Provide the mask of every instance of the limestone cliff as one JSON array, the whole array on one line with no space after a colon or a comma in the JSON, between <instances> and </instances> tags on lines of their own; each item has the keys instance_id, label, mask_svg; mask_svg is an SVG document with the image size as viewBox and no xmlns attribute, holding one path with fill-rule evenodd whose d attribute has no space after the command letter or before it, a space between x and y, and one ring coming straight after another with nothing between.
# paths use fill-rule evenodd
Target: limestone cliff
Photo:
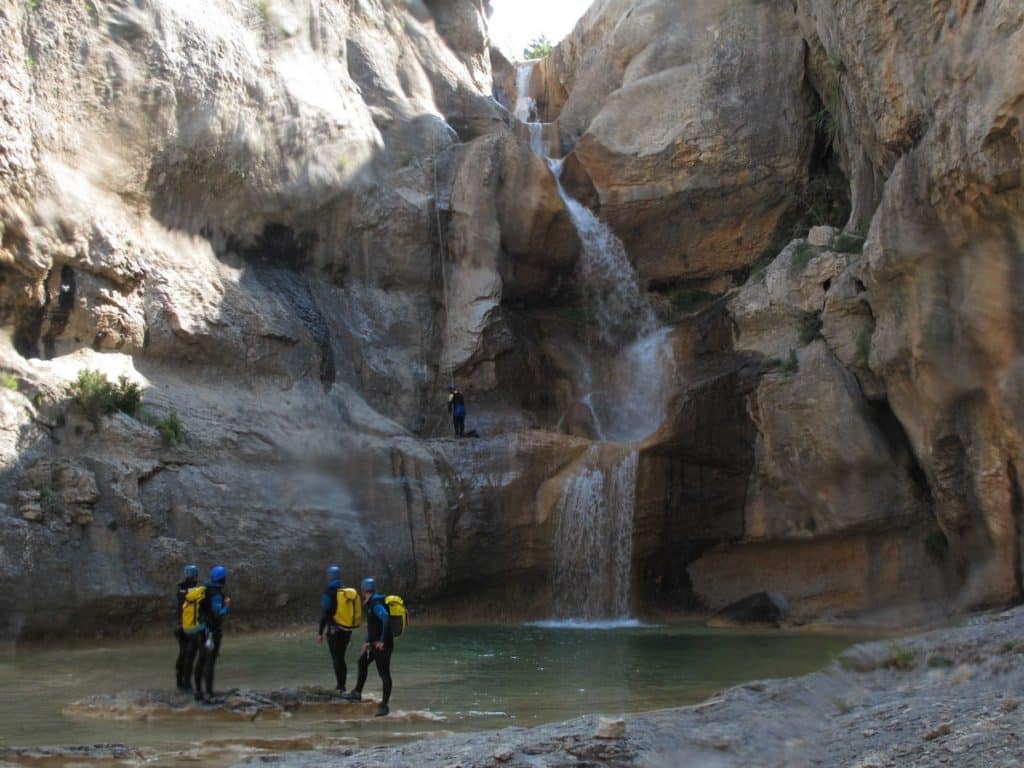
<instances>
[{"instance_id":1,"label":"limestone cliff","mask_svg":"<svg viewBox=\"0 0 1024 768\"><path fill-rule=\"evenodd\" d=\"M581 272L582 242L565 194L513 115L515 72L488 44L487 4L478 0L214 0L94 0L84 3L6 3L0 10L0 319L5 330L0 395L0 633L11 635L133 627L165 614L168 585L184 560L229 562L241 618L309 616L325 563L340 560L350 579L370 571L423 606L452 592L490 615L536 616L548 609L560 502L610 420L658 417L653 434L640 441L632 541L634 603L714 608L762 588L786 593L798 617L830 617L925 603L954 608L1021 596L1022 325L1018 303L1024 234L1020 125L1024 103L1024 13L1013 0L839 4L809 0L598 0L567 39L534 70L528 87L569 193L595 210L618 234L663 325L664 415L634 390L615 389L614 351L597 342ZM69 401L69 385L87 368L143 386L142 411L91 416ZM478 440L448 441L443 391L453 375L467 390ZM160 435L175 412L183 435Z\"/></svg>"}]
</instances>

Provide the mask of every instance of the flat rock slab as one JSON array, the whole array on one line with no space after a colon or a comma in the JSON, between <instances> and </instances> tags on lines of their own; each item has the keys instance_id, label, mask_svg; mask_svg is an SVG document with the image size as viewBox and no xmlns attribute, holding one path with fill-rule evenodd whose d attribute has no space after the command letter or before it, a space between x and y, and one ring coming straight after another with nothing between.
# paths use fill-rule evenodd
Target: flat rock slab
<instances>
[{"instance_id":1,"label":"flat rock slab","mask_svg":"<svg viewBox=\"0 0 1024 768\"><path fill-rule=\"evenodd\" d=\"M89 717L122 720L142 720L162 718L217 718L231 720L249 720L283 718L298 712L331 715L348 719L374 717L378 702L366 697L360 702L349 702L341 699L334 690L317 687L303 687L265 691L233 689L217 695L210 703L196 702L191 694L158 689L130 690L112 694L98 694L72 703L62 711L70 717Z\"/></svg>"},{"instance_id":2,"label":"flat rock slab","mask_svg":"<svg viewBox=\"0 0 1024 768\"><path fill-rule=\"evenodd\" d=\"M0 766L16 765L21 766L37 766L41 768L47 768L59 766L138 766L151 757L151 753L121 744L102 744L87 746L46 747L22 748L0 748Z\"/></svg>"}]
</instances>

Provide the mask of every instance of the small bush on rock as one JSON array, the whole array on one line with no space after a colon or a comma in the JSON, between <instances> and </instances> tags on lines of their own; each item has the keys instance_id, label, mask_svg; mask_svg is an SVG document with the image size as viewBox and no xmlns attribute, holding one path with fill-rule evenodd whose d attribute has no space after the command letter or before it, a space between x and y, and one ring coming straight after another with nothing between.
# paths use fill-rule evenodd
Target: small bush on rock
<instances>
[{"instance_id":1,"label":"small bush on rock","mask_svg":"<svg viewBox=\"0 0 1024 768\"><path fill-rule=\"evenodd\" d=\"M92 422L96 423L101 416L120 411L135 418L140 412L142 397L142 391L139 385L132 382L125 376L121 376L116 384L110 382L102 372L94 370L84 370L70 387L69 393L72 400Z\"/></svg>"},{"instance_id":2,"label":"small bush on rock","mask_svg":"<svg viewBox=\"0 0 1024 768\"><path fill-rule=\"evenodd\" d=\"M865 240L862 236L846 232L842 232L833 238L830 245L831 250L842 253L860 253L863 249Z\"/></svg>"},{"instance_id":3,"label":"small bush on rock","mask_svg":"<svg viewBox=\"0 0 1024 768\"><path fill-rule=\"evenodd\" d=\"M166 417L157 421L154 425L159 432L165 445L172 446L184 441L184 430L178 414L176 410L172 410Z\"/></svg>"},{"instance_id":4,"label":"small bush on rock","mask_svg":"<svg viewBox=\"0 0 1024 768\"><path fill-rule=\"evenodd\" d=\"M17 378L14 374L8 373L2 373L0 376L0 386L11 391L18 391L19 387L19 383Z\"/></svg>"},{"instance_id":5,"label":"small bush on rock","mask_svg":"<svg viewBox=\"0 0 1024 768\"><path fill-rule=\"evenodd\" d=\"M772 372L779 372L789 374L793 374L799 371L799 362L795 350L791 349L788 356L785 360L778 358L772 358L766 361L765 366L766 370Z\"/></svg>"},{"instance_id":6,"label":"small bush on rock","mask_svg":"<svg viewBox=\"0 0 1024 768\"><path fill-rule=\"evenodd\" d=\"M884 661L883 665L887 668L903 671L909 670L916 666L917 660L917 652L911 648L899 645L894 643L890 646L891 650L889 657Z\"/></svg>"},{"instance_id":7,"label":"small bush on rock","mask_svg":"<svg viewBox=\"0 0 1024 768\"><path fill-rule=\"evenodd\" d=\"M805 242L798 246L793 254L790 264L790 274L798 274L802 273L812 259L819 255L820 249L808 243Z\"/></svg>"},{"instance_id":8,"label":"small bush on rock","mask_svg":"<svg viewBox=\"0 0 1024 768\"><path fill-rule=\"evenodd\" d=\"M801 344L806 345L821 337L821 332L823 323L820 312L805 312L801 314L799 321L799 328Z\"/></svg>"}]
</instances>

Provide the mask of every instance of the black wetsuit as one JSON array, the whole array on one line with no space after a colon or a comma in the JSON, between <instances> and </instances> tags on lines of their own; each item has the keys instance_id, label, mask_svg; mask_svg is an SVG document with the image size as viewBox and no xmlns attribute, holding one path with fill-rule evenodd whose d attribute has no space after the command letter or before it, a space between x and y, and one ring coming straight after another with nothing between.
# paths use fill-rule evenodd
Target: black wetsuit
<instances>
[{"instance_id":1,"label":"black wetsuit","mask_svg":"<svg viewBox=\"0 0 1024 768\"><path fill-rule=\"evenodd\" d=\"M337 609L337 590L342 587L342 582L338 580L331 580L321 597L322 613L319 626L319 636L324 636L325 632L335 674L337 691L345 691L347 678L347 666L345 660L345 654L351 638L352 632L336 624L333 619Z\"/></svg>"},{"instance_id":2,"label":"black wetsuit","mask_svg":"<svg viewBox=\"0 0 1024 768\"><path fill-rule=\"evenodd\" d=\"M465 399L462 391L456 390L451 395L449 401L449 406L453 419L453 427L455 436L460 437L464 436L464 432L466 412Z\"/></svg>"},{"instance_id":3,"label":"black wetsuit","mask_svg":"<svg viewBox=\"0 0 1024 768\"><path fill-rule=\"evenodd\" d=\"M358 678L355 692L361 693L367 678L370 662L374 662L382 682L382 704L387 707L392 690L392 680L390 670L390 662L394 647L394 638L390 631L388 611L384 603L384 595L373 595L366 604L365 609L367 625L367 642L369 646L366 652L360 655L358 663ZM373 643L379 641L383 642L383 650L374 649Z\"/></svg>"},{"instance_id":4,"label":"black wetsuit","mask_svg":"<svg viewBox=\"0 0 1024 768\"><path fill-rule=\"evenodd\" d=\"M200 639L195 670L195 696L200 699L204 694L204 682L206 698L213 696L214 670L221 643L223 618L228 612L228 607L225 603L222 591L223 585L206 582L206 595L201 604L200 613L206 628L204 632L197 635Z\"/></svg>"},{"instance_id":5,"label":"black wetsuit","mask_svg":"<svg viewBox=\"0 0 1024 768\"><path fill-rule=\"evenodd\" d=\"M176 664L176 685L179 690L191 690L191 684L192 672L198 648L197 635L186 635L181 626L181 615L186 593L198 583L195 578L188 578L178 583L176 592L175 633L179 649Z\"/></svg>"}]
</instances>

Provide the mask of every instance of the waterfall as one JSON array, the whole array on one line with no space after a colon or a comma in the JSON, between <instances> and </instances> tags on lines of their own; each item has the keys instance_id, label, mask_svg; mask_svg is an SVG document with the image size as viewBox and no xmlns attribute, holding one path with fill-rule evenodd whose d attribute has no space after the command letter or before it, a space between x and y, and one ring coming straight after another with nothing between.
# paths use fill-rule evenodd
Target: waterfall
<instances>
[{"instance_id":1,"label":"waterfall","mask_svg":"<svg viewBox=\"0 0 1024 768\"><path fill-rule=\"evenodd\" d=\"M634 445L653 433L664 419L673 361L667 329L660 327L624 246L608 225L568 193L562 182L563 160L551 158L545 138L545 124L533 121L537 104L528 96L534 63L525 63L517 67L516 117L526 124L531 150L547 163L582 245L578 272L582 299L596 348L578 356L577 383L582 387L580 401L593 417L593 430L598 440L564 486L555 510L557 561L554 577L555 611L559 619L618 620L628 617L638 453ZM610 451L618 457L613 466L602 460ZM603 444L612 441L630 444L619 450Z\"/></svg>"},{"instance_id":2,"label":"waterfall","mask_svg":"<svg viewBox=\"0 0 1024 768\"><path fill-rule=\"evenodd\" d=\"M529 87L535 65L534 61L518 64L516 74L516 103L514 113L515 117L524 123L528 123L533 119L536 107L536 101L529 96Z\"/></svg>"},{"instance_id":3,"label":"waterfall","mask_svg":"<svg viewBox=\"0 0 1024 768\"><path fill-rule=\"evenodd\" d=\"M558 192L565 205L583 246L579 270L584 301L589 316L597 326L599 340L607 345L616 345L657 330L655 315L641 288L638 275L630 262L624 246L608 225L568 193L562 182L563 161L549 156L544 134L545 124L529 121L535 110L535 101L527 95L534 63L520 64L517 70L517 99L515 115L528 126L530 150L546 161L556 181Z\"/></svg>"},{"instance_id":4,"label":"waterfall","mask_svg":"<svg viewBox=\"0 0 1024 768\"><path fill-rule=\"evenodd\" d=\"M633 524L638 457L636 449L630 449L608 470L601 467L598 447L592 447L587 454L584 468L568 479L557 506L556 542L559 554L554 579L556 617L560 619L620 619L628 617L632 552Z\"/></svg>"},{"instance_id":5,"label":"waterfall","mask_svg":"<svg viewBox=\"0 0 1024 768\"><path fill-rule=\"evenodd\" d=\"M641 289L637 273L630 262L622 243L607 224L566 192L561 182L561 161L555 161L552 169L556 176L559 191L583 245L580 264L580 274L584 300L588 314L596 324L600 341L611 346L657 330L657 324L652 307Z\"/></svg>"}]
</instances>

